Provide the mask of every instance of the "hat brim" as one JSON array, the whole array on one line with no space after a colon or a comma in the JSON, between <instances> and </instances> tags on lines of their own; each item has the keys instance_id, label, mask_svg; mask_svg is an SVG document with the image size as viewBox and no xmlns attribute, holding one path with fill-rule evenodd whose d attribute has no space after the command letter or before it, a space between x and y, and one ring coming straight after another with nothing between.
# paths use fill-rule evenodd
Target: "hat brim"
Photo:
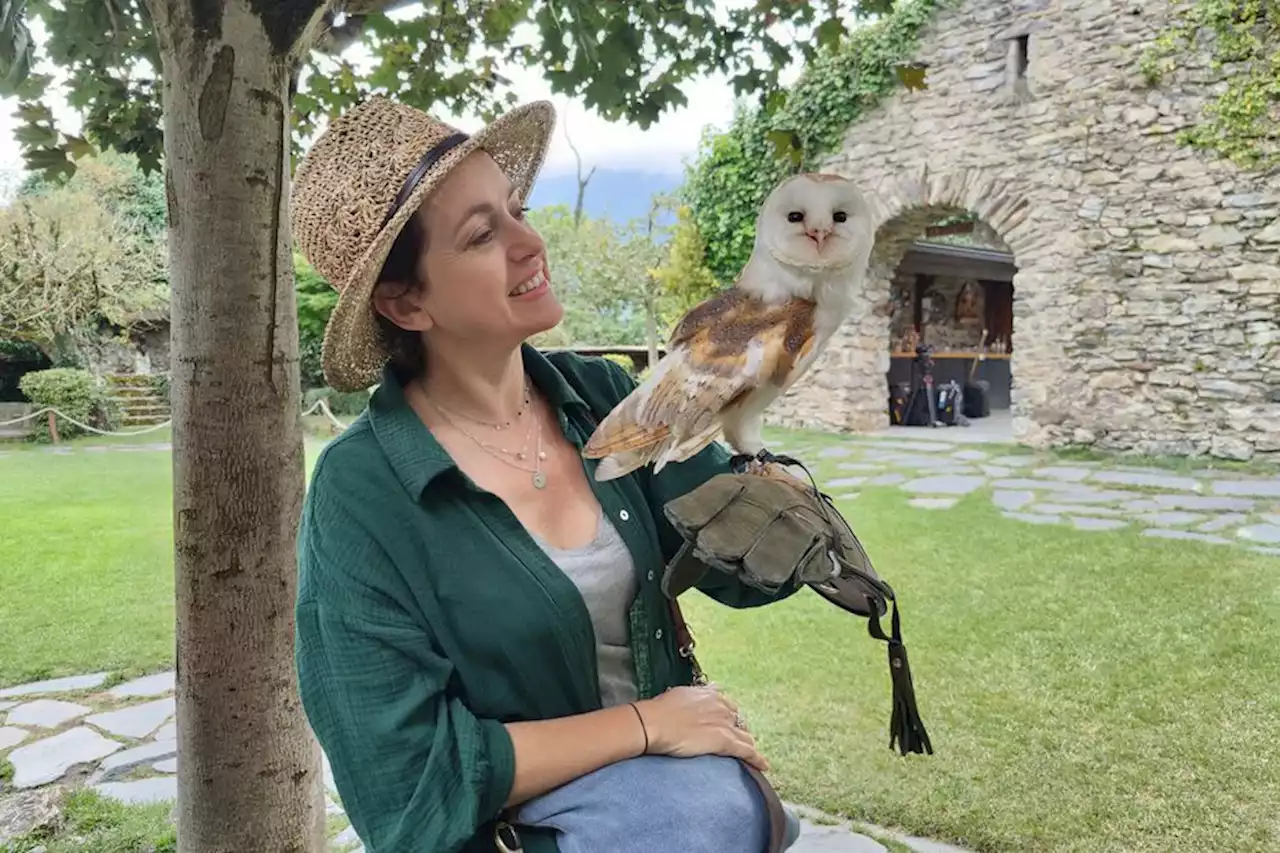
<instances>
[{"instance_id":1,"label":"hat brim","mask_svg":"<svg viewBox=\"0 0 1280 853\"><path fill-rule=\"evenodd\" d=\"M322 368L328 386L342 393L363 390L377 383L388 357L383 345L372 302L372 295L379 273L394 242L425 199L455 166L476 150L485 150L511 180L522 202L527 198L545 159L555 127L555 108L547 101L538 101L516 107L498 118L444 155L377 235L356 263L344 285L328 322L322 344ZM423 152L430 146L424 139Z\"/></svg>"}]
</instances>

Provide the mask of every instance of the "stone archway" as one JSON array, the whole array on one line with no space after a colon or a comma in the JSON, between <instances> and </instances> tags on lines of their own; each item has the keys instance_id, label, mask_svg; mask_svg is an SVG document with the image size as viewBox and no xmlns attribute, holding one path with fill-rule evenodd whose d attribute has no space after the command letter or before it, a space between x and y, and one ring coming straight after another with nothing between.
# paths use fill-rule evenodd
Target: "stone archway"
<instances>
[{"instance_id":1,"label":"stone archway","mask_svg":"<svg viewBox=\"0 0 1280 853\"><path fill-rule=\"evenodd\" d=\"M888 177L874 186L864 186L877 218L876 239L862 293L856 297L850 316L810 374L775 404L769 421L775 425L846 432L868 432L889 426L886 375L889 368L891 279L912 242L924 235L927 225L950 213L969 210L987 224L1012 251L1017 268L1013 312L1019 343L1011 359L1013 382L1011 404L1015 440L1034 446L1044 446L1060 439L1061 426L1071 419L1067 407L1074 397L1067 373L1065 323L1056 321L1078 288L1080 247L1074 234L1041 224L1035 208L1017 185L976 168L931 173L926 167L912 174Z\"/></svg>"}]
</instances>

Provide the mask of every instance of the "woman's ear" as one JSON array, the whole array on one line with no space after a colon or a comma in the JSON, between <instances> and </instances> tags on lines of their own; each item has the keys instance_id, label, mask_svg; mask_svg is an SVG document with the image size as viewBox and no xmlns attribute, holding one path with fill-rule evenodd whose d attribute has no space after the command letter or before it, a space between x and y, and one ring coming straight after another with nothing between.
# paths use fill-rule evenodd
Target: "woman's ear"
<instances>
[{"instance_id":1,"label":"woman's ear","mask_svg":"<svg viewBox=\"0 0 1280 853\"><path fill-rule=\"evenodd\" d=\"M378 282L375 287L372 299L375 310L397 326L410 331L424 332L430 329L434 324L424 305L424 288L393 282Z\"/></svg>"}]
</instances>

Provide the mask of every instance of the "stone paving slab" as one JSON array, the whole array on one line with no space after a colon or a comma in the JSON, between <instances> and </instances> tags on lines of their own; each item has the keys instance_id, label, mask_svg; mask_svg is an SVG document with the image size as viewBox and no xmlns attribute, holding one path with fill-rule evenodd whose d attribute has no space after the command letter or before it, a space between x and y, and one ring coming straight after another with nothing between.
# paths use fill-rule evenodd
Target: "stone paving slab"
<instances>
[{"instance_id":1,"label":"stone paving slab","mask_svg":"<svg viewBox=\"0 0 1280 853\"><path fill-rule=\"evenodd\" d=\"M1099 504L1113 503L1133 498L1137 493L1125 490L1111 490L1099 489L1089 486L1082 485L1074 488L1064 488L1053 493L1053 500L1060 503Z\"/></svg>"},{"instance_id":2,"label":"stone paving slab","mask_svg":"<svg viewBox=\"0 0 1280 853\"><path fill-rule=\"evenodd\" d=\"M1239 526L1247 520L1247 516L1241 513L1225 513L1214 518L1209 521L1199 525L1196 529L1202 532L1218 532L1229 528Z\"/></svg>"},{"instance_id":3,"label":"stone paving slab","mask_svg":"<svg viewBox=\"0 0 1280 853\"><path fill-rule=\"evenodd\" d=\"M10 687L0 690L0 699L23 696L42 695L91 689L98 687L107 679L109 673L105 672L59 678Z\"/></svg>"},{"instance_id":4,"label":"stone paving slab","mask_svg":"<svg viewBox=\"0 0 1280 853\"><path fill-rule=\"evenodd\" d=\"M0 750L6 750L21 743L29 737L29 733L25 729L14 727L4 726L0 728Z\"/></svg>"},{"instance_id":5,"label":"stone paving slab","mask_svg":"<svg viewBox=\"0 0 1280 853\"><path fill-rule=\"evenodd\" d=\"M1102 518L1087 516L1071 516L1072 523L1078 529L1088 531L1099 531L1120 529L1129 525L1127 520L1112 518Z\"/></svg>"},{"instance_id":6,"label":"stone paving slab","mask_svg":"<svg viewBox=\"0 0 1280 853\"><path fill-rule=\"evenodd\" d=\"M1166 511L1140 515L1137 519L1145 524L1157 527L1178 527L1204 521L1206 517L1202 514L1177 511Z\"/></svg>"},{"instance_id":7,"label":"stone paving slab","mask_svg":"<svg viewBox=\"0 0 1280 853\"><path fill-rule=\"evenodd\" d=\"M1280 543L1280 526L1268 524L1261 524L1241 528L1237 533L1240 537L1254 541L1271 544Z\"/></svg>"},{"instance_id":8,"label":"stone paving slab","mask_svg":"<svg viewBox=\"0 0 1280 853\"><path fill-rule=\"evenodd\" d=\"M802 819L801 824L801 835L787 853L888 853L887 848L866 835L854 833L842 826L830 826L814 824Z\"/></svg>"},{"instance_id":9,"label":"stone paving slab","mask_svg":"<svg viewBox=\"0 0 1280 853\"><path fill-rule=\"evenodd\" d=\"M135 768L158 759L164 759L176 756L177 742L172 740L151 742L115 753L103 760L99 766L102 781L126 774Z\"/></svg>"},{"instance_id":10,"label":"stone paving slab","mask_svg":"<svg viewBox=\"0 0 1280 853\"><path fill-rule=\"evenodd\" d=\"M918 494L936 494L959 495L968 494L982 487L986 481L982 476L950 475L940 475L911 480L902 485L902 489Z\"/></svg>"},{"instance_id":11,"label":"stone paving slab","mask_svg":"<svg viewBox=\"0 0 1280 853\"><path fill-rule=\"evenodd\" d=\"M1002 513L1003 517L1028 523L1037 524L1058 524L1063 521L1059 515L1044 514L1033 512L1011 511L1006 511Z\"/></svg>"},{"instance_id":12,"label":"stone paving slab","mask_svg":"<svg viewBox=\"0 0 1280 853\"><path fill-rule=\"evenodd\" d=\"M1037 498L1033 491L1017 490L998 490L993 493L993 503L1000 509L1016 511L1032 503Z\"/></svg>"},{"instance_id":13,"label":"stone paving slab","mask_svg":"<svg viewBox=\"0 0 1280 853\"><path fill-rule=\"evenodd\" d=\"M1252 499L1214 496L1175 494L1155 494L1149 498L1161 506L1173 509L1206 511L1217 510L1227 510L1239 512L1251 512L1257 507L1257 501Z\"/></svg>"},{"instance_id":14,"label":"stone paving slab","mask_svg":"<svg viewBox=\"0 0 1280 853\"><path fill-rule=\"evenodd\" d=\"M142 805L173 801L177 799L177 777L166 776L119 782L106 782L91 786L102 795L132 805Z\"/></svg>"},{"instance_id":15,"label":"stone paving slab","mask_svg":"<svg viewBox=\"0 0 1280 853\"><path fill-rule=\"evenodd\" d=\"M1110 507L1096 506L1085 504L1057 503L1040 502L1035 505L1035 510L1040 513L1071 515L1086 515L1098 517L1113 517L1122 515L1124 511Z\"/></svg>"},{"instance_id":16,"label":"stone paving slab","mask_svg":"<svg viewBox=\"0 0 1280 853\"><path fill-rule=\"evenodd\" d=\"M999 489L1026 490L1051 490L1070 491L1075 488L1075 484L1054 480L1036 479L1020 477L995 480L990 484Z\"/></svg>"},{"instance_id":17,"label":"stone paving slab","mask_svg":"<svg viewBox=\"0 0 1280 853\"><path fill-rule=\"evenodd\" d=\"M1142 531L1142 535L1150 537L1180 540L1192 540L1212 544L1232 544L1231 540L1216 535L1176 529L1147 528Z\"/></svg>"},{"instance_id":18,"label":"stone paving slab","mask_svg":"<svg viewBox=\"0 0 1280 853\"><path fill-rule=\"evenodd\" d=\"M1280 478L1268 480L1245 479L1239 480L1217 480L1212 483L1212 493L1218 495L1228 495L1258 497L1280 498Z\"/></svg>"},{"instance_id":19,"label":"stone paving slab","mask_svg":"<svg viewBox=\"0 0 1280 853\"><path fill-rule=\"evenodd\" d=\"M1084 480L1093 472L1089 468L1064 466L1049 466L1035 469L1030 472L1030 476L1046 478L1068 482L1078 482Z\"/></svg>"},{"instance_id":20,"label":"stone paving slab","mask_svg":"<svg viewBox=\"0 0 1280 853\"><path fill-rule=\"evenodd\" d=\"M931 509L949 509L955 506L958 501L956 498L934 498L922 497L920 498L914 498L909 501L910 505L918 508Z\"/></svg>"},{"instance_id":21,"label":"stone paving slab","mask_svg":"<svg viewBox=\"0 0 1280 853\"><path fill-rule=\"evenodd\" d=\"M852 487L861 485L866 481L866 477L857 476L853 477L845 477L828 480L825 484L826 487L833 488Z\"/></svg>"},{"instance_id":22,"label":"stone paving slab","mask_svg":"<svg viewBox=\"0 0 1280 853\"><path fill-rule=\"evenodd\" d=\"M13 785L17 788L30 788L59 780L72 766L99 761L122 748L122 744L104 737L96 731L85 726L79 726L56 735L19 747L8 754L8 759L14 767Z\"/></svg>"},{"instance_id":23,"label":"stone paving slab","mask_svg":"<svg viewBox=\"0 0 1280 853\"><path fill-rule=\"evenodd\" d=\"M93 715L86 718L85 722L115 735L136 738L143 738L153 733L175 713L175 701L170 697L151 702Z\"/></svg>"},{"instance_id":24,"label":"stone paving slab","mask_svg":"<svg viewBox=\"0 0 1280 853\"><path fill-rule=\"evenodd\" d=\"M1093 472L1090 479L1099 482L1145 487L1196 492L1202 488L1202 482L1193 478L1155 473L1121 470L1105 470Z\"/></svg>"},{"instance_id":25,"label":"stone paving slab","mask_svg":"<svg viewBox=\"0 0 1280 853\"><path fill-rule=\"evenodd\" d=\"M61 700L37 699L17 706L9 711L6 718L6 724L13 726L23 726L53 729L91 712L91 707Z\"/></svg>"},{"instance_id":26,"label":"stone paving slab","mask_svg":"<svg viewBox=\"0 0 1280 853\"><path fill-rule=\"evenodd\" d=\"M113 698L122 698L151 697L162 696L173 691L175 687L175 674L172 670L142 677L116 686L107 691Z\"/></svg>"},{"instance_id":27,"label":"stone paving slab","mask_svg":"<svg viewBox=\"0 0 1280 853\"><path fill-rule=\"evenodd\" d=\"M991 455L991 451L955 443L855 439L839 446L852 452L824 454L840 461L834 467L859 476L838 476L822 482L823 487L866 486L896 486L910 494L909 505L917 509L946 510L956 506L959 497L990 488L992 503L1010 520L1039 524L1071 524L1081 531L1114 531L1136 524L1154 531L1151 537L1182 538L1216 544L1231 542L1262 553L1280 549L1280 477L1246 477L1233 472L1211 471L1181 474L1147 466L1107 465L1097 460L1073 460L1046 464L1044 455ZM1193 536L1180 537L1177 529L1194 527ZM1274 506L1260 499L1276 497Z\"/></svg>"}]
</instances>

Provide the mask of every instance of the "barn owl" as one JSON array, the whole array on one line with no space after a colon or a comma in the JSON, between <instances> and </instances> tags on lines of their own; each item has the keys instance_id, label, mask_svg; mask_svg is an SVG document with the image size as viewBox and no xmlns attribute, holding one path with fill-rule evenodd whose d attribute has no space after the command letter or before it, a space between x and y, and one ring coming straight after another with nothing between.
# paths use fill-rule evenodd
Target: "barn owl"
<instances>
[{"instance_id":1,"label":"barn owl","mask_svg":"<svg viewBox=\"0 0 1280 853\"><path fill-rule=\"evenodd\" d=\"M678 323L669 340L667 352L648 376L600 422L582 451L585 458L600 460L594 475L598 481L613 480L652 462L655 473L669 463L686 461L722 435L735 452L734 469L759 470L774 457L766 451L762 435L764 410L813 365L849 312L855 291L863 282L876 228L867 199L851 181L833 174L805 173L787 179L771 191L758 214L753 252L734 285L691 309Z\"/></svg>"}]
</instances>

